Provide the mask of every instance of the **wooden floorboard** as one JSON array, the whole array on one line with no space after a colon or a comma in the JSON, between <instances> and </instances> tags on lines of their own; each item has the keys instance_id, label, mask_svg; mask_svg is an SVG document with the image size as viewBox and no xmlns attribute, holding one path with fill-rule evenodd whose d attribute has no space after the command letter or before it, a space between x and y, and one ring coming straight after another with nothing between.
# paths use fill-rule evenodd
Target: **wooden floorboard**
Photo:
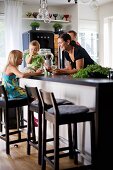
<instances>
[{"instance_id":1,"label":"wooden floorboard","mask_svg":"<svg viewBox=\"0 0 113 170\"><path fill-rule=\"evenodd\" d=\"M31 148L31 155L27 155L27 153L26 142L19 143L17 148L13 145L10 145L10 155L7 155L5 152L5 143L4 141L0 139L0 170L31 170L41 170L41 166L38 165L38 159L37 155L38 151L32 147ZM67 157L68 158L61 158L60 161L60 169L74 169L76 168L72 168L76 166L73 162L73 160L72 160ZM47 169L45 170L51 170L51 168L47 163ZM25 138L25 135L24 136Z\"/></svg>"}]
</instances>

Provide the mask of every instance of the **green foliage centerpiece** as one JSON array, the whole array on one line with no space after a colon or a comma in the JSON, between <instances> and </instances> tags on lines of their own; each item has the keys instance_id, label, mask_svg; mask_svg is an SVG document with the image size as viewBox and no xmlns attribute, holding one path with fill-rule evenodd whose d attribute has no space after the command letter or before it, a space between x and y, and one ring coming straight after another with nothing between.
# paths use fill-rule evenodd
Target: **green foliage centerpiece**
<instances>
[{"instance_id":1,"label":"green foliage centerpiece","mask_svg":"<svg viewBox=\"0 0 113 170\"><path fill-rule=\"evenodd\" d=\"M97 64L92 64L94 65L89 65L85 68L84 69L80 69L78 72L73 74L73 78L107 78L107 77L109 74L109 72L111 68L105 67L103 67Z\"/></svg>"}]
</instances>

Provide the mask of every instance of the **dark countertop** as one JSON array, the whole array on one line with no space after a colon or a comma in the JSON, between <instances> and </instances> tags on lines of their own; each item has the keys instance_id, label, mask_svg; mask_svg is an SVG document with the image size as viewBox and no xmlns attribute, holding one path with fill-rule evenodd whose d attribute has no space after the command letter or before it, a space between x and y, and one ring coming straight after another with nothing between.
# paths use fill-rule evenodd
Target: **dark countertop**
<instances>
[{"instance_id":1,"label":"dark countertop","mask_svg":"<svg viewBox=\"0 0 113 170\"><path fill-rule=\"evenodd\" d=\"M38 76L30 77L30 79L33 79L46 81L57 82L61 83L76 84L80 85L93 86L97 86L101 84L113 84L113 80L107 79L107 78L105 79L101 78L103 79L97 78L76 78L78 79L73 78L69 75L55 75L53 76Z\"/></svg>"}]
</instances>

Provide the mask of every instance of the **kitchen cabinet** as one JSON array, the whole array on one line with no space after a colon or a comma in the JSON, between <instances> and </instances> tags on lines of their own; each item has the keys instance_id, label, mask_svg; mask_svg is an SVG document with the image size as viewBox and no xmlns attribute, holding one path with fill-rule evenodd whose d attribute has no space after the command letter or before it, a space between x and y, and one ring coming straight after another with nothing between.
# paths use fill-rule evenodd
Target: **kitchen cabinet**
<instances>
[{"instance_id":1,"label":"kitchen cabinet","mask_svg":"<svg viewBox=\"0 0 113 170\"><path fill-rule=\"evenodd\" d=\"M33 40L37 40L40 44L40 48L44 48L51 49L51 51L54 55L54 32L52 31L39 30L35 31L32 30L25 32L22 34L23 44L23 51L28 49L29 47L29 43Z\"/></svg>"}]
</instances>

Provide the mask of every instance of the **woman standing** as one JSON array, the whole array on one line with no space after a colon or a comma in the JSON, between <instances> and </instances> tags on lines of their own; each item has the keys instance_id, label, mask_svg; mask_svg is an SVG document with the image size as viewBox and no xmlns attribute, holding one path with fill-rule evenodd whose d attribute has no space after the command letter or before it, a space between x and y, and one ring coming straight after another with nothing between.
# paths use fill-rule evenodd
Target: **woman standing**
<instances>
[{"instance_id":1,"label":"woman standing","mask_svg":"<svg viewBox=\"0 0 113 170\"><path fill-rule=\"evenodd\" d=\"M58 43L59 47L63 50L61 51L65 51L65 57L66 61L65 68L63 69L57 70L56 73L63 74L71 74L75 73L82 68L88 67L86 66L88 65L95 64L95 62L91 58L85 49L79 45L77 45L75 41L71 41L71 37L68 33L64 33L60 35L58 39Z\"/></svg>"}]
</instances>

